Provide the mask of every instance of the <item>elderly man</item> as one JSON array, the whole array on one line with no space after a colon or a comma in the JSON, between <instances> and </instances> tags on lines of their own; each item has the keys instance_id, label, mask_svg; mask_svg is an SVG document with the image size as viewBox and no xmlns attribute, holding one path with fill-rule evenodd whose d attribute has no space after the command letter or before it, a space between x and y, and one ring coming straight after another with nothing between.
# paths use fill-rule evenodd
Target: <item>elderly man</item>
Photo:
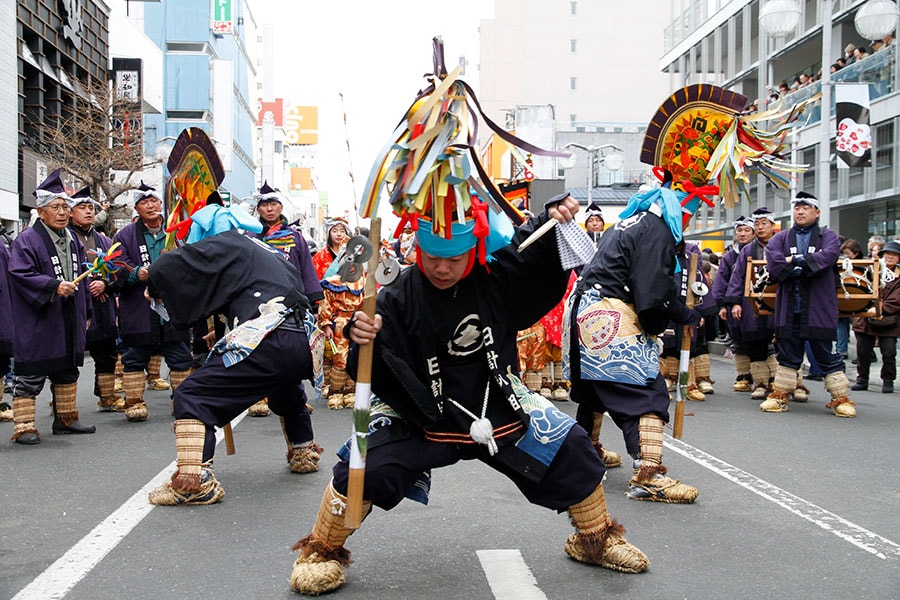
<instances>
[{"instance_id":1,"label":"elderly man","mask_svg":"<svg viewBox=\"0 0 900 600\"><path fill-rule=\"evenodd\" d=\"M34 192L39 220L20 234L12 245L9 266L12 312L15 324L14 341L15 378L13 384L14 431L12 440L19 444L34 445L41 441L35 422L35 399L49 377L51 385L54 419L52 429L53 434L86 434L95 432L95 427L81 424L76 406L77 382L84 355L86 326L91 310L87 285L76 286L73 282L85 260L84 250L67 229L70 213L69 198L61 182L61 169L56 169Z\"/></svg>"},{"instance_id":2,"label":"elderly man","mask_svg":"<svg viewBox=\"0 0 900 600\"><path fill-rule=\"evenodd\" d=\"M144 296L150 266L162 253L165 241L162 201L155 189L141 182L140 188L133 191L132 199L139 218L119 231L114 240L122 244L122 259L135 269L126 277L119 278L114 286L119 292L119 329L125 348L122 360L124 365L125 417L130 422L145 421L148 417L148 409L143 397L145 382L144 372L153 354L162 353L170 369L172 393L188 375L193 359L188 342L190 338L190 331L177 331L156 312Z\"/></svg>"}]
</instances>

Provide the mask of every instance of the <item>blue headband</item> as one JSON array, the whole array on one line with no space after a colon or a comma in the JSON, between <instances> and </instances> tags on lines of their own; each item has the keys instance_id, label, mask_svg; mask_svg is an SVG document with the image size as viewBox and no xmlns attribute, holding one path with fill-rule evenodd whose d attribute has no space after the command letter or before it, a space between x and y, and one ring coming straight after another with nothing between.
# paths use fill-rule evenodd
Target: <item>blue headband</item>
<instances>
[{"instance_id":1,"label":"blue headband","mask_svg":"<svg viewBox=\"0 0 900 600\"><path fill-rule=\"evenodd\" d=\"M454 221L451 226L452 238L447 239L434 234L431 229L431 222L419 218L419 228L416 234L416 242L419 249L431 256L442 258L449 258L463 254L475 247L477 240L473 233L475 223L474 219L468 219L464 225ZM505 216L488 210L490 230L485 246L489 263L492 259L492 253L507 245L512 238L514 231L511 221Z\"/></svg>"}]
</instances>

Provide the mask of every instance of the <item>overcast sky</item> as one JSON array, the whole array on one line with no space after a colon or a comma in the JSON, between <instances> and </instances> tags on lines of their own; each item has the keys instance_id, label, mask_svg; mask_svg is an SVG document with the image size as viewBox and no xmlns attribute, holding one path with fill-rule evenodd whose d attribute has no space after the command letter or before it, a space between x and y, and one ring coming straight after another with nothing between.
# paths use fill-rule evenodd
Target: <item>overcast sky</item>
<instances>
[{"instance_id":1,"label":"overcast sky","mask_svg":"<svg viewBox=\"0 0 900 600\"><path fill-rule=\"evenodd\" d=\"M417 93L426 83L423 75L432 71L432 38L438 35L443 38L448 71L453 69L464 54L471 63L464 79L477 90L478 30L481 18L493 18L493 0L457 0L450 2L403 0L355 1L341 0L254 0L251 6L259 27L274 23L276 34L276 74L273 93L294 105L319 105L319 188L328 191L333 214L336 207L353 209L353 191L349 174L351 160L357 203L375 158ZM343 117L344 108L347 115L346 135ZM347 138L353 151L348 157ZM343 109L339 95L342 91L344 98Z\"/></svg>"}]
</instances>

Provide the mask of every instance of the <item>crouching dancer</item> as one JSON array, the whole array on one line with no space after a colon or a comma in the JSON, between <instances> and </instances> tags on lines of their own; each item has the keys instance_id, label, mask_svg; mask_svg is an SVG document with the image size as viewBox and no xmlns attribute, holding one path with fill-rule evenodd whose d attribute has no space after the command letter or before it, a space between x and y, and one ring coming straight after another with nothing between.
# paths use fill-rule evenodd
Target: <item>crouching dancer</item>
<instances>
[{"instance_id":1,"label":"crouching dancer","mask_svg":"<svg viewBox=\"0 0 900 600\"><path fill-rule=\"evenodd\" d=\"M258 229L259 224L237 210L210 205L194 214L189 244L162 255L149 266L148 297L161 299L163 310L176 328L187 328L213 314L224 313L232 330L215 344L206 363L187 378L174 392L175 435L178 467L171 480L149 493L149 501L158 505L213 504L225 495L211 468L216 443L215 427L222 427L262 398L268 397L270 410L280 417L288 447L287 460L293 472L316 472L319 458L301 381L312 376L312 361L302 318L309 304L299 274L280 251L230 228Z\"/></svg>"},{"instance_id":2,"label":"crouching dancer","mask_svg":"<svg viewBox=\"0 0 900 600\"><path fill-rule=\"evenodd\" d=\"M572 221L579 206L573 198L554 198L542 213L517 230L510 244L511 226L504 216L492 213L474 196L464 222L452 222L452 239L432 234L431 213L418 215L418 268L404 269L394 284L380 291L374 320L357 311L347 329L353 345L348 366L354 375L358 345L374 343L371 391L376 395L369 437L364 492L364 515L374 506L390 511L405 497L426 501L425 472L475 458L513 481L529 502L560 512L567 510L576 530L566 541L565 550L575 560L629 573L643 572L649 564L646 555L623 538L624 529L608 515L602 482L606 470L585 431L538 394L530 393L517 376L516 334L538 320L558 302L565 292L569 273L561 268L555 235L545 235L518 254L517 245L551 217L561 222ZM345 453L333 469L333 478L324 493L312 532L294 546L301 551L291 573L291 587L302 594L317 595L342 586L351 553L343 545L354 530L344 525L349 464ZM444 214L457 216L454 209Z\"/></svg>"}]
</instances>

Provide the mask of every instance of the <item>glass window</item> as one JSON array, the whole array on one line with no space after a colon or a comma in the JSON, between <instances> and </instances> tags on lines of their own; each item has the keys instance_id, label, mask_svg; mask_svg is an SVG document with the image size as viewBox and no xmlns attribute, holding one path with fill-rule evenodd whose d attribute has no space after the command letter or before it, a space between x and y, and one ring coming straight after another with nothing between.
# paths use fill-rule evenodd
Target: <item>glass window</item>
<instances>
[{"instance_id":1,"label":"glass window","mask_svg":"<svg viewBox=\"0 0 900 600\"><path fill-rule=\"evenodd\" d=\"M570 52L572 53L576 53L577 51L577 40L575 39L571 39L570 42Z\"/></svg>"},{"instance_id":2,"label":"glass window","mask_svg":"<svg viewBox=\"0 0 900 600\"><path fill-rule=\"evenodd\" d=\"M570 77L570 90L576 90L577 88L577 77Z\"/></svg>"},{"instance_id":3,"label":"glass window","mask_svg":"<svg viewBox=\"0 0 900 600\"><path fill-rule=\"evenodd\" d=\"M894 161L893 156L894 126L893 120L877 125L874 134L874 144L873 165L875 168L875 187L876 191L881 191L890 189L894 187L893 182Z\"/></svg>"},{"instance_id":4,"label":"glass window","mask_svg":"<svg viewBox=\"0 0 900 600\"><path fill-rule=\"evenodd\" d=\"M576 15L577 13L577 2L572 1L571 3L570 1L570 14L572 15Z\"/></svg>"}]
</instances>

